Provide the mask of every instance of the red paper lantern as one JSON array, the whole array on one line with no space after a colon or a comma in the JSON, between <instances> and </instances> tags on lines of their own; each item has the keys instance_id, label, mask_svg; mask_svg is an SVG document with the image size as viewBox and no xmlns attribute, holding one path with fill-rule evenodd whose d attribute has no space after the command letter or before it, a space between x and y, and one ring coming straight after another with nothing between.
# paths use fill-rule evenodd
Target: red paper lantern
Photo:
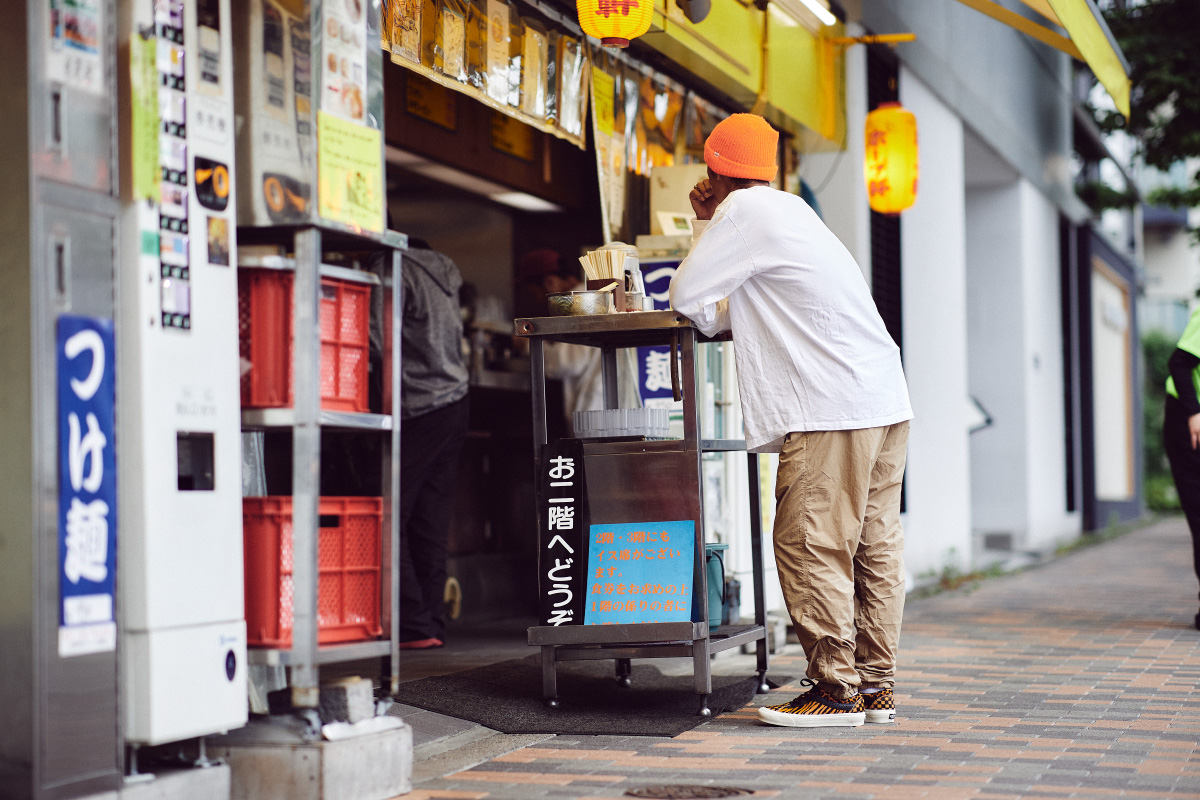
<instances>
[{"instance_id":1,"label":"red paper lantern","mask_svg":"<svg viewBox=\"0 0 1200 800\"><path fill-rule=\"evenodd\" d=\"M600 39L603 46L608 47L623 48L628 46L630 40L644 34L649 28L653 13L653 0L577 0L577 10L580 26L585 34Z\"/></svg>"},{"instance_id":2,"label":"red paper lantern","mask_svg":"<svg viewBox=\"0 0 1200 800\"><path fill-rule=\"evenodd\" d=\"M869 204L872 210L885 214L898 214L915 204L919 171L918 165L917 128L915 116L897 103L884 103L867 115L865 127L865 145L864 172Z\"/></svg>"}]
</instances>

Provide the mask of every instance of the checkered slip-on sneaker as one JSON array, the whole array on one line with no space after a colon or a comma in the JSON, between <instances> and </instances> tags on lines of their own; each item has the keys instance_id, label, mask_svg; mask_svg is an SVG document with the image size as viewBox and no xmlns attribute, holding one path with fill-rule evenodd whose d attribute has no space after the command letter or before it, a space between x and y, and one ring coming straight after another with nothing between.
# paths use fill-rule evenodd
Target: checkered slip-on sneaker
<instances>
[{"instance_id":1,"label":"checkered slip-on sneaker","mask_svg":"<svg viewBox=\"0 0 1200 800\"><path fill-rule=\"evenodd\" d=\"M895 706L892 688L888 687L876 692L862 694L865 712L865 719L866 723L886 724L895 722Z\"/></svg>"},{"instance_id":2,"label":"checkered slip-on sneaker","mask_svg":"<svg viewBox=\"0 0 1200 800\"><path fill-rule=\"evenodd\" d=\"M825 693L809 679L803 679L800 684L814 687L807 692L784 704L758 708L759 719L767 724L792 727L856 727L864 724L865 718L863 699L859 693L845 699L835 698Z\"/></svg>"}]
</instances>

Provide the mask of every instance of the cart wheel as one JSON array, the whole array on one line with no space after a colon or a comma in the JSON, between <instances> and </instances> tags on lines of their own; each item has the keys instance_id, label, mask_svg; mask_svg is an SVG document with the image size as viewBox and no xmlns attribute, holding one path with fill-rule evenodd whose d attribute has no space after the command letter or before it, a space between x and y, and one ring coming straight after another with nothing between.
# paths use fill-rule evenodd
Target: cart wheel
<instances>
[{"instance_id":1,"label":"cart wheel","mask_svg":"<svg viewBox=\"0 0 1200 800\"><path fill-rule=\"evenodd\" d=\"M616 659L616 665L615 674L617 685L622 688L630 688L632 685L631 668L631 663L629 659Z\"/></svg>"},{"instance_id":2,"label":"cart wheel","mask_svg":"<svg viewBox=\"0 0 1200 800\"><path fill-rule=\"evenodd\" d=\"M556 698L552 698L544 700L544 704L547 708L553 710L557 710L560 706L560 701Z\"/></svg>"}]
</instances>

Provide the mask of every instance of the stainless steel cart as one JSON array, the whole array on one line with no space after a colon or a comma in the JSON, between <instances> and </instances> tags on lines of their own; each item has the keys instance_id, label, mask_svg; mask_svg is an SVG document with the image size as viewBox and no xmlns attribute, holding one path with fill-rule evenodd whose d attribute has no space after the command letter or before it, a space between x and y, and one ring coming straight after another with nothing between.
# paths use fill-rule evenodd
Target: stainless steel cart
<instances>
[{"instance_id":1,"label":"stainless steel cart","mask_svg":"<svg viewBox=\"0 0 1200 800\"><path fill-rule=\"evenodd\" d=\"M749 454L750 529L753 565L754 624L709 628L704 544L702 458L704 452L745 450L744 440L701 440L695 361L698 342L728 340L728 336L711 339L702 336L688 319L670 310L588 316L515 319L515 334L530 339L534 460L539 463L548 440L543 345L548 341L593 346L601 349L605 406L618 407L617 351L624 348L670 345L672 382L675 398L682 399L684 431L681 439L625 441L585 440L586 487L592 524L613 524L652 519L694 520L695 524L695 601L701 621L600 625L535 626L528 629L528 644L542 648L543 698L549 707L558 708L556 665L558 661L615 659L617 681L629 687L631 658L692 657L696 693L702 697L698 714L710 717L708 698L712 691L710 655L753 642L756 648L758 692L766 692L767 650L758 466L757 455Z\"/></svg>"}]
</instances>

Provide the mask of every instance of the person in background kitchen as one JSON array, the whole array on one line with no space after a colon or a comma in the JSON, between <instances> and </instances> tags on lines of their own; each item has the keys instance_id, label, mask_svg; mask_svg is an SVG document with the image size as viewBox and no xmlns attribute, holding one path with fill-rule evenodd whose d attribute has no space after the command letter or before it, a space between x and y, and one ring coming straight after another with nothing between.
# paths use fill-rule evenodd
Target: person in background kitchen
<instances>
[{"instance_id":1,"label":"person in background kitchen","mask_svg":"<svg viewBox=\"0 0 1200 800\"><path fill-rule=\"evenodd\" d=\"M547 248L542 248L527 252L518 259L516 284L514 288L514 317L518 318L546 316L547 312L547 294L560 291L569 291L574 288L573 284L565 288L560 274L564 259L558 252Z\"/></svg>"},{"instance_id":2,"label":"person in background kitchen","mask_svg":"<svg viewBox=\"0 0 1200 800\"><path fill-rule=\"evenodd\" d=\"M403 305L401 332L401 446L400 649L426 649L442 647L445 636L444 590L447 574L447 537L455 495L459 456L469 423L468 374L461 347L463 327L458 294L463 281L456 263L421 240L411 237L402 261Z\"/></svg>"},{"instance_id":3,"label":"person in background kitchen","mask_svg":"<svg viewBox=\"0 0 1200 800\"><path fill-rule=\"evenodd\" d=\"M1163 441L1179 498L1192 536L1194 569L1200 579L1200 402L1197 395L1200 390L1200 307L1193 312L1168 362L1170 375L1167 380L1163 430ZM1200 612L1194 618L1194 626L1200 630Z\"/></svg>"},{"instance_id":4,"label":"person in background kitchen","mask_svg":"<svg viewBox=\"0 0 1200 800\"><path fill-rule=\"evenodd\" d=\"M697 216L691 250L670 284L672 308L689 317L704 334L732 331L748 450L780 453L776 487L775 557L785 600L808 661L807 692L786 703L758 708L759 719L769 724L794 727L847 726L895 721L892 691L904 596L900 504L911 408L899 350L887 332L863 276L852 256L803 199L769 186L775 176L778 135L762 117L736 113L715 126L704 147L708 178L699 182L689 196Z\"/></svg>"}]
</instances>

